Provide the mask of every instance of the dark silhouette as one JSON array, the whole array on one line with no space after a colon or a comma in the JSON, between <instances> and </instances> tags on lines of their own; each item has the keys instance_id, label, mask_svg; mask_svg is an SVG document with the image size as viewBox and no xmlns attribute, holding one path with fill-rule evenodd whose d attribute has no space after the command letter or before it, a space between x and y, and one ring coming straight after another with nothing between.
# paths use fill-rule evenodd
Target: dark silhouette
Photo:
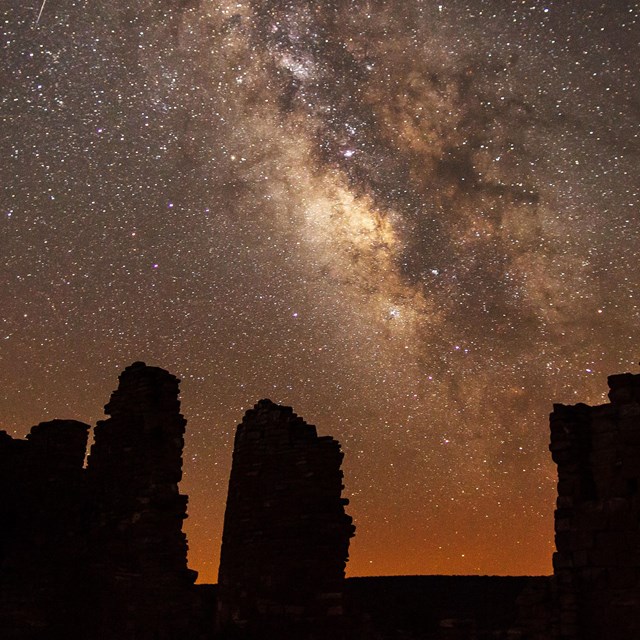
<instances>
[{"instance_id":1,"label":"dark silhouette","mask_svg":"<svg viewBox=\"0 0 640 640\"><path fill-rule=\"evenodd\" d=\"M220 632L243 637L326 637L330 627L336 633L344 611L342 597L349 542L356 529L343 507L349 502L341 497L343 473L339 470L343 456L338 442L330 437L318 437L314 426L308 424L289 408L262 399L244 417L237 429L225 516L219 577L217 626Z\"/></svg>"},{"instance_id":2,"label":"dark silhouette","mask_svg":"<svg viewBox=\"0 0 640 640\"><path fill-rule=\"evenodd\" d=\"M355 637L364 640L519 640L534 638L520 621L521 601L528 591L546 591L549 577L447 576L390 576L370 578L349 578L345 584L345 603L350 624L357 630Z\"/></svg>"},{"instance_id":3,"label":"dark silhouette","mask_svg":"<svg viewBox=\"0 0 640 640\"><path fill-rule=\"evenodd\" d=\"M161 369L135 362L121 374L119 387L104 410L112 417L98 424L87 468L83 468L89 426L78 422L58 420L35 426L25 441L11 439L5 432L0 432L0 477L3 487L0 503L0 638L37 639L169 640L201 637L198 616L199 600L193 587L196 573L187 568L187 543L182 528L188 498L179 494L185 419L179 414L178 379Z\"/></svg>"},{"instance_id":4,"label":"dark silhouette","mask_svg":"<svg viewBox=\"0 0 640 640\"><path fill-rule=\"evenodd\" d=\"M97 424L94 434L95 440L87 463L87 480L92 500L89 534L90 555L89 563L93 584L94 637L146 640L172 639L193 631L190 626L195 604L192 586L198 574L187 568L187 541L182 529L188 498L179 493L178 484L182 476L182 454L186 421L180 413L178 379L164 370L137 361L121 374L119 386L105 407L105 412L112 417Z\"/></svg>"},{"instance_id":5,"label":"dark silhouette","mask_svg":"<svg viewBox=\"0 0 640 640\"><path fill-rule=\"evenodd\" d=\"M615 640L640 638L640 375L623 374L608 377L610 404L593 407L582 404L573 406L555 405L551 418L551 451L558 468L558 495L555 525L557 551L554 555L554 574L557 593L558 621L554 636L563 640Z\"/></svg>"},{"instance_id":6,"label":"dark silhouette","mask_svg":"<svg viewBox=\"0 0 640 640\"><path fill-rule=\"evenodd\" d=\"M55 420L34 426L25 440L14 440L3 431L0 437L0 638L9 639L81 637L81 624L78 620L77 604L82 601L82 594L87 576L87 546L85 512L87 494L83 468L89 425L71 420Z\"/></svg>"},{"instance_id":7,"label":"dark silhouette","mask_svg":"<svg viewBox=\"0 0 640 640\"><path fill-rule=\"evenodd\" d=\"M185 420L180 413L178 380L166 371L137 362L126 369L105 410L110 417L98 423L86 469L84 464L89 426L73 420L55 420L34 426L25 440L15 439L0 430L0 639L5 640L329 640L633 640L640 637L640 375L624 374L609 377L610 403L596 407L555 405L551 418L551 453L558 467L558 494L555 524L554 576L545 577L425 576L343 579L354 525L344 510L340 444L331 437L321 437L290 409L264 399L247 412L237 429L226 511L218 586L194 584L196 573L187 567L187 543L182 528L188 498L179 493Z\"/></svg>"}]
</instances>

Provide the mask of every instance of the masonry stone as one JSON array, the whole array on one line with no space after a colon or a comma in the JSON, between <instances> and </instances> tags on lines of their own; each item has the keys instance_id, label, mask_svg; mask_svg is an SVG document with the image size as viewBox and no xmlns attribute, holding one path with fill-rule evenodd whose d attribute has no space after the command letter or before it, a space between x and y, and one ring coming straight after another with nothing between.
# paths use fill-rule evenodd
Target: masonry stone
<instances>
[{"instance_id":1,"label":"masonry stone","mask_svg":"<svg viewBox=\"0 0 640 640\"><path fill-rule=\"evenodd\" d=\"M218 627L222 633L242 634L246 637L312 637L325 637L330 627L338 631L344 610L342 598L349 543L355 529L344 508L348 501L341 497L343 475L340 468L343 457L339 443L331 437L318 437L315 427L307 423L289 408L263 399L244 415L236 433L225 517L219 574Z\"/></svg>"},{"instance_id":2,"label":"masonry stone","mask_svg":"<svg viewBox=\"0 0 640 640\"><path fill-rule=\"evenodd\" d=\"M553 637L559 640L615 640L640 638L640 376L628 373L608 377L610 403L593 407L583 404L569 406L556 404L550 419L552 457L558 468L558 497L555 515L556 552L553 558L557 618L553 630Z\"/></svg>"}]
</instances>

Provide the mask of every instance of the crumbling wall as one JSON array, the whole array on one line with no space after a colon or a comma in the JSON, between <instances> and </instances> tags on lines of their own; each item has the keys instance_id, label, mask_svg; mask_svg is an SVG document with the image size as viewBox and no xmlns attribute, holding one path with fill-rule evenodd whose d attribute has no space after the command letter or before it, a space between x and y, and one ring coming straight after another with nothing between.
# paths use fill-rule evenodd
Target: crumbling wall
<instances>
[{"instance_id":1,"label":"crumbling wall","mask_svg":"<svg viewBox=\"0 0 640 640\"><path fill-rule=\"evenodd\" d=\"M0 594L0 630L3 638L47 638L80 637L83 629L78 610L82 608L87 556L85 512L86 490L83 465L89 426L73 420L53 420L33 427L25 440L14 439L0 431Z\"/></svg>"},{"instance_id":2,"label":"crumbling wall","mask_svg":"<svg viewBox=\"0 0 640 640\"><path fill-rule=\"evenodd\" d=\"M313 637L314 630L319 634L342 615L342 594L349 542L355 530L343 506L349 502L341 497L343 475L339 468L343 457L338 442L330 437L318 437L314 426L308 424L288 407L277 405L268 400L261 400L244 417L236 432L224 526L219 577L218 608L218 627L221 633L231 632L249 637L265 637Z\"/></svg>"},{"instance_id":3,"label":"crumbling wall","mask_svg":"<svg viewBox=\"0 0 640 640\"><path fill-rule=\"evenodd\" d=\"M563 640L616 640L640 638L640 375L623 374L608 377L610 404L593 407L582 404L573 406L555 405L551 418L551 451L558 468L558 497L555 515L556 551L554 555L554 571L558 613L553 636Z\"/></svg>"},{"instance_id":4,"label":"crumbling wall","mask_svg":"<svg viewBox=\"0 0 640 640\"><path fill-rule=\"evenodd\" d=\"M186 516L187 497L179 494L185 421L180 412L178 380L166 371L137 362L125 369L105 411L110 417L98 424L87 468L83 469L89 426L75 421L56 420L35 426L25 440L14 439L0 431L0 638L20 640L63 640L87 638L94 640L199 640L207 627L199 609L199 597L193 584L197 573L187 568L187 542L181 526Z\"/></svg>"},{"instance_id":5,"label":"crumbling wall","mask_svg":"<svg viewBox=\"0 0 640 640\"><path fill-rule=\"evenodd\" d=\"M186 421L180 413L178 379L166 371L137 362L126 369L119 378L119 386L104 409L110 417L96 425L95 438L88 461L88 483L93 505L88 542L92 551L90 562L96 612L95 625L104 638L131 638L137 640L177 639L189 630L193 607L193 584L197 574L187 568L187 541L182 529L188 498L179 493L178 484L181 479L183 440Z\"/></svg>"}]
</instances>

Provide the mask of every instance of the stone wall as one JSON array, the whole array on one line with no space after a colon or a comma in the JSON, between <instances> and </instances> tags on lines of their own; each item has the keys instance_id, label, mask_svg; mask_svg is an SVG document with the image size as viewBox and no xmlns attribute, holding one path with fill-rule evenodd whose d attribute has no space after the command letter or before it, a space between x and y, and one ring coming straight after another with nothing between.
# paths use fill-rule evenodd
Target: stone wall
<instances>
[{"instance_id":1,"label":"stone wall","mask_svg":"<svg viewBox=\"0 0 640 640\"><path fill-rule=\"evenodd\" d=\"M277 405L268 400L261 400L244 417L236 432L224 527L219 576L218 609L218 627L222 634L230 632L246 637L308 637L322 637L328 627L336 628L343 611L342 596L349 541L356 531L343 508L348 501L341 498L343 473L339 469L343 456L338 442L330 437L318 437L314 426L308 424L288 407Z\"/></svg>"},{"instance_id":2,"label":"stone wall","mask_svg":"<svg viewBox=\"0 0 640 640\"><path fill-rule=\"evenodd\" d=\"M86 534L86 490L83 465L89 426L72 420L55 420L34 426L25 440L14 439L0 431L0 603L0 628L3 638L38 638L79 637L82 631L82 622L76 612L86 578L87 553Z\"/></svg>"},{"instance_id":3,"label":"stone wall","mask_svg":"<svg viewBox=\"0 0 640 640\"><path fill-rule=\"evenodd\" d=\"M218 589L194 587L195 573L187 568L187 542L182 530L188 499L179 493L185 420L180 413L178 380L167 371L136 362L125 370L105 410L109 417L97 425L87 468L83 468L89 426L72 420L56 420L35 426L24 441L0 431L0 637L4 640L164 640L243 639L316 640L348 638L504 638L524 640L633 640L640 637L640 375L624 374L609 377L610 403L595 407L555 405L550 419L552 456L558 468L558 493L555 517L556 550L552 578L488 579L485 584L518 589L479 606L481 596L467 593L474 580L449 581L452 591L440 604L415 597L416 580L403 579L399 601L391 603L389 593L378 594L388 611L353 592L344 616L344 573L354 527L344 508L340 444L331 437L318 437L316 430L288 408L263 400L246 413L236 433L224 528ZM403 608L414 602L410 623ZM213 631L213 607L217 612L217 632ZM382 578L370 583L375 592Z\"/></svg>"},{"instance_id":4,"label":"stone wall","mask_svg":"<svg viewBox=\"0 0 640 640\"><path fill-rule=\"evenodd\" d=\"M111 417L98 423L87 466L83 469L89 425L67 420L56 420L35 426L25 440L14 439L0 431L0 638L16 640L184 640L200 640L213 625L202 619L202 603L194 584L196 573L187 568L187 542L181 526L186 516L187 497L179 494L185 421L180 412L178 379L164 370L138 362L125 369L105 411Z\"/></svg>"},{"instance_id":5,"label":"stone wall","mask_svg":"<svg viewBox=\"0 0 640 640\"><path fill-rule=\"evenodd\" d=\"M88 483L92 498L89 539L91 549L90 570L94 578L96 625L105 638L128 638L156 640L177 638L189 629L189 619L192 614L192 587L197 574L187 568L187 542L181 526L186 516L187 497L179 493L178 484L181 479L183 440L186 421L180 413L178 379L164 370L138 362L127 368L120 376L118 389L113 393L104 411L111 417L98 423L95 429L95 439L88 461Z\"/></svg>"},{"instance_id":6,"label":"stone wall","mask_svg":"<svg viewBox=\"0 0 640 640\"><path fill-rule=\"evenodd\" d=\"M624 374L609 377L609 404L593 407L582 404L573 406L555 405L551 418L551 451L558 468L558 492L555 526L557 551L554 555L554 569L557 609L554 637L563 640L616 640L640 638L640 375Z\"/></svg>"}]
</instances>

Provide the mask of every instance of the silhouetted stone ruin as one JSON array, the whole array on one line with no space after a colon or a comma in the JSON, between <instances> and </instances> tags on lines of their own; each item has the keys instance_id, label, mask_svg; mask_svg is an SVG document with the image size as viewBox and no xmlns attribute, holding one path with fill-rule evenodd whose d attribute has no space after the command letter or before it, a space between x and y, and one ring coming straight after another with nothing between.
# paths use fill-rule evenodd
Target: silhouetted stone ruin
<instances>
[{"instance_id":1,"label":"silhouetted stone ruin","mask_svg":"<svg viewBox=\"0 0 640 640\"><path fill-rule=\"evenodd\" d=\"M343 473L339 470L343 456L338 442L330 437L318 437L314 426L308 424L289 408L262 399L244 417L236 432L224 527L219 576L218 609L218 627L220 631L247 637L292 637L301 638L321 636L330 628L336 629L343 612L342 597L349 542L356 529L343 507L349 502L341 497Z\"/></svg>"},{"instance_id":2,"label":"silhouetted stone ruin","mask_svg":"<svg viewBox=\"0 0 640 640\"><path fill-rule=\"evenodd\" d=\"M73 420L55 420L34 426L24 441L0 431L0 639L7 640L381 640L639 640L640 636L640 375L624 374L609 377L610 403L596 407L555 405L551 418L551 454L558 467L558 493L555 526L554 576L544 577L430 576L348 579L343 576L354 526L344 509L340 444L331 437L322 437L290 409L263 399L247 412L236 433L225 520L218 586L193 584L197 573L187 568L187 542L182 530L188 499L179 493L185 420L180 413L178 380L166 371L137 362L126 369L105 410L109 418L98 423L86 469L84 465L89 426Z\"/></svg>"},{"instance_id":3,"label":"silhouetted stone ruin","mask_svg":"<svg viewBox=\"0 0 640 640\"><path fill-rule=\"evenodd\" d=\"M551 418L551 451L558 468L558 495L555 522L557 552L554 556L554 571L558 603L558 618L554 637L564 640L633 640L640 636L640 375L623 374L608 377L610 404L592 407L582 404L573 406L555 405Z\"/></svg>"},{"instance_id":4,"label":"silhouetted stone ruin","mask_svg":"<svg viewBox=\"0 0 640 640\"><path fill-rule=\"evenodd\" d=\"M138 362L127 368L120 376L120 384L105 407L105 412L112 417L97 424L87 470L93 509L89 534L91 574L95 577L96 625L106 637L146 639L175 638L189 629L189 619L193 613L191 586L197 574L187 568L187 541L182 529L188 498L179 493L178 485L182 475L182 454L186 421L180 413L178 379L164 370Z\"/></svg>"},{"instance_id":5,"label":"silhouetted stone ruin","mask_svg":"<svg viewBox=\"0 0 640 640\"><path fill-rule=\"evenodd\" d=\"M86 581L87 544L85 515L86 497L83 465L86 449L89 426L72 420L53 420L33 427L26 440L15 440L2 431L0 437L0 638L58 638L69 632L70 637L79 637L80 631L77 625L77 605Z\"/></svg>"},{"instance_id":6,"label":"silhouetted stone ruin","mask_svg":"<svg viewBox=\"0 0 640 640\"><path fill-rule=\"evenodd\" d=\"M25 440L17 440L0 431L0 632L0 638L35 639L171 640L181 638L198 638L197 600L193 586L196 574L187 568L187 543L181 527L186 514L187 497L179 495L185 420L179 412L178 379L161 369L136 362L122 373L119 386L105 409L110 418L98 424L87 468L83 469L89 426L75 421L56 420L35 426Z\"/></svg>"}]
</instances>

